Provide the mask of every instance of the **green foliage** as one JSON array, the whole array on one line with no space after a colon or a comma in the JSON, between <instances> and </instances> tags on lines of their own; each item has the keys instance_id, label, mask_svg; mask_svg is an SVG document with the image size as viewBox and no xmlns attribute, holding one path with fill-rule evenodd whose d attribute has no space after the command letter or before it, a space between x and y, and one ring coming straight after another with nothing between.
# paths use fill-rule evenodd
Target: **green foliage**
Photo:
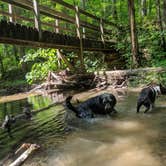
<instances>
[{"instance_id":1,"label":"green foliage","mask_svg":"<svg viewBox=\"0 0 166 166\"><path fill-rule=\"evenodd\" d=\"M29 53L23 57L23 58L21 62L33 62L32 66L31 71L26 74L26 78L28 82L29 83L31 84L35 82L42 81L47 75L49 71L55 71L59 69L58 66L58 59L56 54L56 50L54 49L38 49L37 51ZM65 64L62 63L62 69L65 68Z\"/></svg>"},{"instance_id":2,"label":"green foliage","mask_svg":"<svg viewBox=\"0 0 166 166\"><path fill-rule=\"evenodd\" d=\"M96 54L92 53L88 53L84 55L85 66L88 72L93 72L101 70L105 70L106 69L106 65L107 64L103 63L104 54L98 54L100 53Z\"/></svg>"}]
</instances>

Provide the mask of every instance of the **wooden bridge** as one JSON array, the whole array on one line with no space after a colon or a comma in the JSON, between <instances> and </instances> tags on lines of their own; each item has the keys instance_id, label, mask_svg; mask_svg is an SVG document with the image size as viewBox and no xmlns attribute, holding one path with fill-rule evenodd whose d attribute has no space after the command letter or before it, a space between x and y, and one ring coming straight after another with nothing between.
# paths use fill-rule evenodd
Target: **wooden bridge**
<instances>
[{"instance_id":1,"label":"wooden bridge","mask_svg":"<svg viewBox=\"0 0 166 166\"><path fill-rule=\"evenodd\" d=\"M52 8L48 7L45 0L45 4L40 0L0 0L0 43L6 43L10 44L23 45L32 47L55 48L77 49L83 52L83 50L95 50L93 51L115 50L114 45L116 44L113 42L109 42L105 40L105 36L111 35L111 28L118 29L119 27L113 23L100 18L85 11L77 6L74 6L61 0L52 0ZM57 5L61 6L64 12L56 10ZM70 15L64 13L71 13Z\"/></svg>"}]
</instances>

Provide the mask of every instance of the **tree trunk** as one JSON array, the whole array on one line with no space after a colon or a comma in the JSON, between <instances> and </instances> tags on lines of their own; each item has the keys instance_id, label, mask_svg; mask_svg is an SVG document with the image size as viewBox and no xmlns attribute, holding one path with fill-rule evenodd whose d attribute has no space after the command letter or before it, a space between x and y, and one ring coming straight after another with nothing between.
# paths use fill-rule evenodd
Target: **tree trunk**
<instances>
[{"instance_id":1,"label":"tree trunk","mask_svg":"<svg viewBox=\"0 0 166 166\"><path fill-rule=\"evenodd\" d=\"M21 46L19 48L19 55L22 59L25 55L25 48ZM25 73L27 70L27 66L25 62L22 63L22 68Z\"/></svg>"},{"instance_id":2,"label":"tree trunk","mask_svg":"<svg viewBox=\"0 0 166 166\"><path fill-rule=\"evenodd\" d=\"M115 21L116 19L117 21L118 15L117 17L117 13L116 0L112 0L112 15Z\"/></svg>"},{"instance_id":3,"label":"tree trunk","mask_svg":"<svg viewBox=\"0 0 166 166\"><path fill-rule=\"evenodd\" d=\"M17 46L13 45L13 50L14 56L17 62L19 62L19 58L17 52L18 54L18 51Z\"/></svg>"},{"instance_id":4,"label":"tree trunk","mask_svg":"<svg viewBox=\"0 0 166 166\"><path fill-rule=\"evenodd\" d=\"M162 18L161 13L161 9L160 0L158 0L156 1L157 5L156 3L157 8L158 20L159 26L161 33L162 33L164 29L163 30ZM165 49L166 51L166 43L164 35L161 35L161 45L164 51Z\"/></svg>"},{"instance_id":5,"label":"tree trunk","mask_svg":"<svg viewBox=\"0 0 166 166\"><path fill-rule=\"evenodd\" d=\"M1 75L2 79L3 78L5 70L4 71L3 59L1 55L0 58L0 65L1 69L0 67Z\"/></svg>"},{"instance_id":6,"label":"tree trunk","mask_svg":"<svg viewBox=\"0 0 166 166\"><path fill-rule=\"evenodd\" d=\"M128 0L128 7L129 15L130 29L131 45L132 59L132 63L131 67L133 68L134 67L138 67L140 64L139 51L138 42L136 28L135 18L135 14L134 1L132 0Z\"/></svg>"},{"instance_id":7,"label":"tree trunk","mask_svg":"<svg viewBox=\"0 0 166 166\"><path fill-rule=\"evenodd\" d=\"M152 11L152 7L153 5L152 0L149 0L148 9L148 15L150 16Z\"/></svg>"},{"instance_id":8,"label":"tree trunk","mask_svg":"<svg viewBox=\"0 0 166 166\"><path fill-rule=\"evenodd\" d=\"M146 0L142 0L141 2L142 10L142 16L147 16L147 1Z\"/></svg>"},{"instance_id":9,"label":"tree trunk","mask_svg":"<svg viewBox=\"0 0 166 166\"><path fill-rule=\"evenodd\" d=\"M166 0L163 0L163 17L164 27L166 30Z\"/></svg>"},{"instance_id":10,"label":"tree trunk","mask_svg":"<svg viewBox=\"0 0 166 166\"><path fill-rule=\"evenodd\" d=\"M102 0L102 4L103 8L102 13L102 18L104 18L105 20L106 14L106 9L105 4L105 0ZM103 4L104 4L104 5L103 6Z\"/></svg>"}]
</instances>

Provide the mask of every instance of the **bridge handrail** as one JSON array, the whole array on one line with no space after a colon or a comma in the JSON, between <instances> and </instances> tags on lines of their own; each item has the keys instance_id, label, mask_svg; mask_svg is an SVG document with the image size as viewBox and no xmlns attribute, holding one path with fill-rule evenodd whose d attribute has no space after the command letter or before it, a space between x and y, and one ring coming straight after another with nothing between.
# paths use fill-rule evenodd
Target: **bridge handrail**
<instances>
[{"instance_id":1,"label":"bridge handrail","mask_svg":"<svg viewBox=\"0 0 166 166\"><path fill-rule=\"evenodd\" d=\"M89 17L99 21L101 20L101 18L96 16L92 14L87 12L84 10L80 8L79 9L81 14L83 14ZM62 0L52 0L70 9L74 10L76 8L74 6ZM102 19L103 21L103 23L108 24L115 27L119 29L120 27L114 23L104 19Z\"/></svg>"}]
</instances>

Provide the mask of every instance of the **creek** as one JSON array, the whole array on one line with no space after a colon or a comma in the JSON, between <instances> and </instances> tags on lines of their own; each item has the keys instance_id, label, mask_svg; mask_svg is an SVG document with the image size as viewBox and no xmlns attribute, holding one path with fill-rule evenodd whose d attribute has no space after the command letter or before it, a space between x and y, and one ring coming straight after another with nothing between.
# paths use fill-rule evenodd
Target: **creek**
<instances>
[{"instance_id":1,"label":"creek","mask_svg":"<svg viewBox=\"0 0 166 166\"><path fill-rule=\"evenodd\" d=\"M71 111L66 114L63 104L60 104L45 111L39 113L33 116L31 120L24 120L16 122L12 130L13 138L10 138L7 133L0 129L0 159L1 159L13 150L16 150L22 143L27 142L40 144L41 148L22 165L29 166L38 166L36 165L47 166L94 166L98 165L107 166L165 166L166 164L166 97L162 96L156 99L156 108L151 112L144 114L142 109L140 113L136 115L136 103L138 92L132 92L128 91L118 98L118 102L116 106L118 113L116 116L110 117L105 116L99 117L89 120L82 120L75 117ZM27 101L32 104L34 110L44 107L52 103L53 101L50 97L36 96L30 96L24 99L0 104L0 120L2 120L6 114L11 114L16 115L22 112L22 107ZM65 95L57 99L64 101ZM89 97L90 92L88 92Z\"/></svg>"}]
</instances>

